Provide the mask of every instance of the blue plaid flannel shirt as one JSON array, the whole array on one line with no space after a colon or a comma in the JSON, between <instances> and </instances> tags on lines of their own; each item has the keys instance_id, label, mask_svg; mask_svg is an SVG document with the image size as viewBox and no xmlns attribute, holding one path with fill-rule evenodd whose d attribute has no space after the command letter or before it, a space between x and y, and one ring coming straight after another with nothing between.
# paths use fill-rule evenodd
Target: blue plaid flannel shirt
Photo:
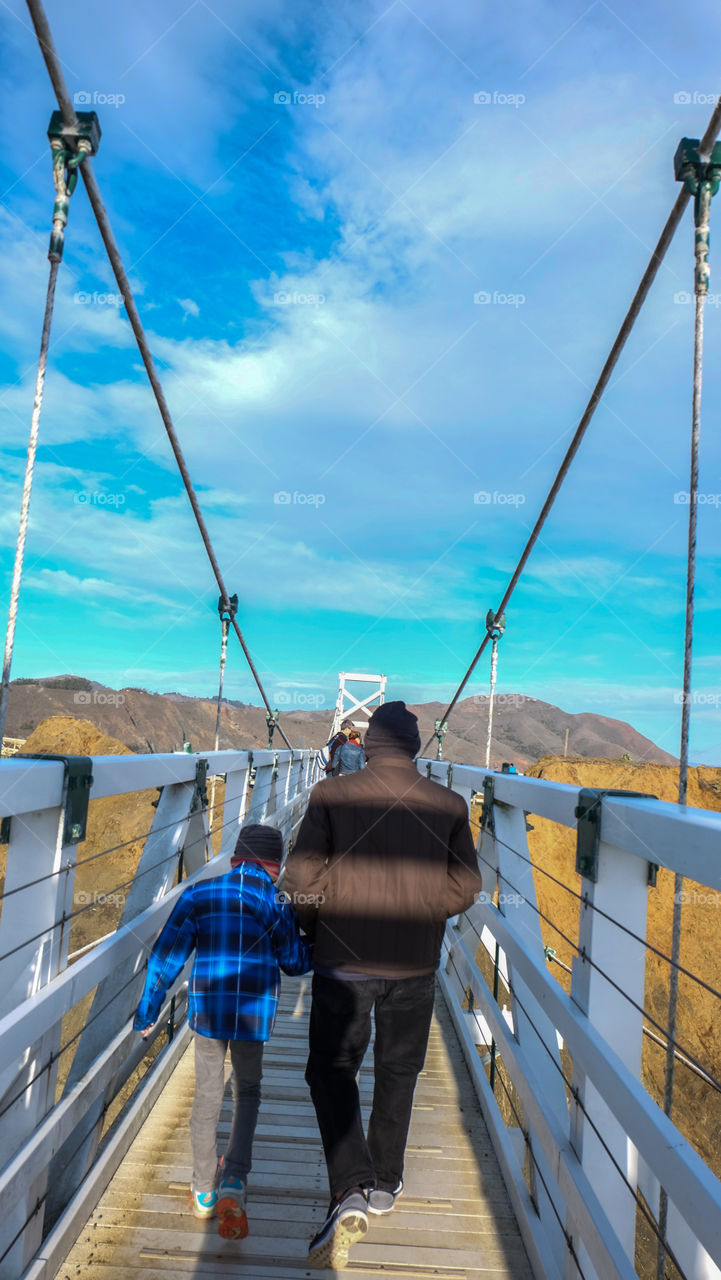
<instances>
[{"instance_id":1,"label":"blue plaid flannel shirt","mask_svg":"<svg viewBox=\"0 0 721 1280\"><path fill-rule=\"evenodd\" d=\"M190 978L188 1016L191 1028L199 1034L216 1039L266 1041L272 1033L280 987L279 967L292 976L309 971L312 962L310 949L300 936L294 907L275 887L266 870L249 860L222 876L197 882L182 893L149 955L144 991L132 1026L141 1031L156 1022L166 994L195 949L195 957Z\"/></svg>"}]
</instances>

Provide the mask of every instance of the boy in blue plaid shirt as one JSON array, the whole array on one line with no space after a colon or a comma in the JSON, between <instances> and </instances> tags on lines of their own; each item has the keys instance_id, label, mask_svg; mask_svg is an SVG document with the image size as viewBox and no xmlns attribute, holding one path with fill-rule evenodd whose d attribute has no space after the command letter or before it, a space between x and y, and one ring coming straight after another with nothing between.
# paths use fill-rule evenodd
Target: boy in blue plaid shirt
<instances>
[{"instance_id":1,"label":"boy in blue plaid shirt","mask_svg":"<svg viewBox=\"0 0 721 1280\"><path fill-rule=\"evenodd\" d=\"M190 1128L193 1157L191 1204L196 1217L211 1218L217 1213L220 1235L230 1239L247 1236L246 1187L259 1106L263 1045L272 1033L280 986L279 967L292 976L307 972L311 966L311 951L300 936L294 906L273 887L280 870L283 848L282 835L278 829L253 823L241 829L228 874L194 883L180 895L149 957L144 989L133 1026L146 1036L155 1024L167 992L195 950L189 986L188 1019L194 1033L196 1085ZM224 1066L227 1047L231 1054L234 1113L230 1139L218 1176L216 1133L224 1089Z\"/></svg>"}]
</instances>

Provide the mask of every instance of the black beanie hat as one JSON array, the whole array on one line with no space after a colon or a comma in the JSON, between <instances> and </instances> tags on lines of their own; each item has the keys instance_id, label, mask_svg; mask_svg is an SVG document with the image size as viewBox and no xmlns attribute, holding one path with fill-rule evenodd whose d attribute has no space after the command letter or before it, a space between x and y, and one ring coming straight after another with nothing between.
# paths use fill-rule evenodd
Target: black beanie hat
<instances>
[{"instance_id":1,"label":"black beanie hat","mask_svg":"<svg viewBox=\"0 0 721 1280\"><path fill-rule=\"evenodd\" d=\"M283 855L283 837L279 829L261 824L247 824L240 830L231 862L242 860L248 860L266 863L275 863L280 865Z\"/></svg>"},{"instance_id":2,"label":"black beanie hat","mask_svg":"<svg viewBox=\"0 0 721 1280\"><path fill-rule=\"evenodd\" d=\"M364 744L368 755L383 751L401 751L413 757L419 752L421 744L417 717L409 711L403 701L391 701L383 704L375 710L369 721Z\"/></svg>"}]
</instances>

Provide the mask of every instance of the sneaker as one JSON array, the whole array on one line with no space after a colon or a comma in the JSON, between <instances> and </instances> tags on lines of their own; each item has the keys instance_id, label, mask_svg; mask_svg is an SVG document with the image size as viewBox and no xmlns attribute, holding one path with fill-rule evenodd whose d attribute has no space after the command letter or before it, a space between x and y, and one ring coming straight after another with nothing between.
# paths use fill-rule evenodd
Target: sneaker
<instances>
[{"instance_id":1,"label":"sneaker","mask_svg":"<svg viewBox=\"0 0 721 1280\"><path fill-rule=\"evenodd\" d=\"M366 1233L368 1228L367 1203L365 1194L360 1187L349 1189L340 1199L331 1201L325 1223L310 1243L308 1257L309 1263L316 1268L342 1268L347 1261L349 1247Z\"/></svg>"},{"instance_id":2,"label":"sneaker","mask_svg":"<svg viewBox=\"0 0 721 1280\"><path fill-rule=\"evenodd\" d=\"M223 1176L218 1187L217 1202L218 1231L220 1236L226 1239L242 1239L247 1236L249 1230L246 1209L246 1190L241 1178L229 1176Z\"/></svg>"},{"instance_id":3,"label":"sneaker","mask_svg":"<svg viewBox=\"0 0 721 1280\"><path fill-rule=\"evenodd\" d=\"M370 1213L377 1215L387 1214L393 1209L397 1200L403 1192L403 1181L400 1180L394 1192L390 1191L378 1189L371 1190L368 1194L368 1209Z\"/></svg>"},{"instance_id":4,"label":"sneaker","mask_svg":"<svg viewBox=\"0 0 721 1280\"><path fill-rule=\"evenodd\" d=\"M218 1197L215 1190L207 1192L198 1192L191 1183L190 1194L191 1210L196 1218L203 1219L210 1219L215 1216Z\"/></svg>"}]
</instances>

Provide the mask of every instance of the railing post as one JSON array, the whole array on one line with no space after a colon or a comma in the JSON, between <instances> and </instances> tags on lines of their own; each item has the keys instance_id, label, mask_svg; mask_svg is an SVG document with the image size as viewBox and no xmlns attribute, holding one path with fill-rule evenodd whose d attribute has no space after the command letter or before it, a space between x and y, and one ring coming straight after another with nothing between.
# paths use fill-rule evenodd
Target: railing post
<instances>
[{"instance_id":1,"label":"railing post","mask_svg":"<svg viewBox=\"0 0 721 1280\"><path fill-rule=\"evenodd\" d=\"M274 760L257 766L255 780L246 819L247 823L266 823L268 813L273 811L276 806L277 788L277 767Z\"/></svg>"},{"instance_id":2,"label":"railing post","mask_svg":"<svg viewBox=\"0 0 721 1280\"><path fill-rule=\"evenodd\" d=\"M0 917L0 956L18 948L3 964L3 982L0 992L0 1016L7 1013L41 989L65 967L69 946L69 925L52 926L72 913L77 846L63 843L64 807L60 806L12 817L4 891L7 896ZM22 1061L2 1076L0 1109L8 1108L0 1120L0 1150L11 1154L20 1148L54 1104L61 1026L59 1022L28 1049ZM1 1280L15 1280L40 1245L45 1211L39 1210L0 1265ZM0 1225L0 1255L6 1249L46 1192L47 1170L28 1187L27 1192ZM58 794L62 791L62 764L58 764ZM23 946L22 942L43 930L50 931Z\"/></svg>"},{"instance_id":3,"label":"railing post","mask_svg":"<svg viewBox=\"0 0 721 1280\"><path fill-rule=\"evenodd\" d=\"M603 811L601 807L596 880L582 876L582 902L579 926L579 955L572 960L571 997L637 1079L641 1078L645 968L645 945L648 898L648 863L603 841ZM574 1065L573 1088L578 1101L572 1105L571 1141L574 1149L631 1262L635 1254L636 1202L583 1113L588 1113L634 1189L637 1183L637 1151L589 1079ZM586 1276L595 1274L584 1249L578 1242L579 1257ZM634 938L620 926L632 931Z\"/></svg>"},{"instance_id":4,"label":"railing post","mask_svg":"<svg viewBox=\"0 0 721 1280\"><path fill-rule=\"evenodd\" d=\"M526 938L528 952L543 957L543 941L532 866L530 865L525 815L523 810L496 802L493 806L493 832L483 838L484 856L488 844L493 851L488 860L498 867L499 909L517 933ZM562 1131L567 1133L569 1124L568 1107L560 1069L560 1056L555 1028L517 970L508 962L508 979L511 990L511 1007L515 1037L527 1055L542 1086L545 1108L553 1111ZM535 1178L534 1197L561 1274L567 1252L565 1241L558 1229L556 1218L542 1183ZM537 1143L533 1152L558 1212L563 1220L564 1205L552 1168L540 1147Z\"/></svg>"},{"instance_id":5,"label":"railing post","mask_svg":"<svg viewBox=\"0 0 721 1280\"><path fill-rule=\"evenodd\" d=\"M244 821L248 802L250 771L252 760L251 753L244 754L242 767L227 773L226 778L224 803L222 813L222 825L220 853L224 858L230 857L235 847L239 830Z\"/></svg>"}]
</instances>

